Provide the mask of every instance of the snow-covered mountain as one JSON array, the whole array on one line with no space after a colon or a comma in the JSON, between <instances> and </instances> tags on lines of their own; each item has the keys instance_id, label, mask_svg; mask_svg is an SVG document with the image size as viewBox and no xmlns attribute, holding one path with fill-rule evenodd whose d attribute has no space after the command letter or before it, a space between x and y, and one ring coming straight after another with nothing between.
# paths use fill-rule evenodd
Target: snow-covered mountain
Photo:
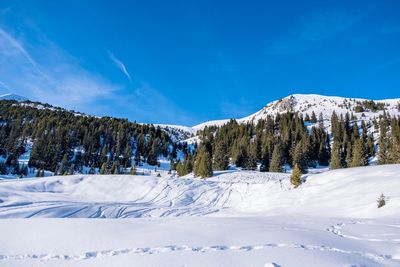
<instances>
[{"instance_id":1,"label":"snow-covered mountain","mask_svg":"<svg viewBox=\"0 0 400 267\"><path fill-rule=\"evenodd\" d=\"M370 121L375 118L379 118L380 114L386 113L392 115L400 116L400 98L379 100L372 100L360 98L352 98L333 96L326 96L315 94L293 94L281 99L276 100L267 104L260 110L248 116L241 118L234 118L240 123L246 123L250 122L257 123L258 120L265 119L270 115L274 116L279 113L294 112L298 112L304 115L308 114L310 117L313 112L318 116L322 113L326 129L330 131L330 121L332 113L336 112L339 116L347 113L351 113L359 120ZM174 132L175 138L181 139L185 139L189 136L195 135L197 131L204 129L207 126L221 126L227 123L231 119L223 119L219 120L210 120L194 126L173 125L161 124L153 124L164 129ZM8 94L0 95L0 100L15 100L21 102L30 100L28 98L15 94ZM43 108L40 102L28 104L32 107ZM367 108L371 103L376 106L376 109ZM57 109L47 104L46 104L48 108Z\"/></svg>"},{"instance_id":2,"label":"snow-covered mountain","mask_svg":"<svg viewBox=\"0 0 400 267\"><path fill-rule=\"evenodd\" d=\"M11 93L6 94L0 95L0 100L13 100L21 102L28 101L29 99L25 97L15 94Z\"/></svg>"},{"instance_id":3,"label":"snow-covered mountain","mask_svg":"<svg viewBox=\"0 0 400 267\"><path fill-rule=\"evenodd\" d=\"M322 113L325 122L328 123L324 126L329 126L331 116L334 111L340 116L341 114L345 115L347 112L352 113L359 119L368 121L374 118L378 118L384 112L391 115L400 115L400 98L395 99L375 100L371 100L359 98L351 98L332 96L325 96L314 94L294 94L281 99L271 102L255 113L245 117L237 119L238 123L256 122L261 119L265 119L269 115L276 115L277 113L298 112L304 115L311 115L313 111L317 116ZM228 122L229 118L222 120L215 120L202 123L192 127L194 133L195 132L202 129L207 126L220 126ZM379 107L377 110L372 110L364 107L366 105L371 104L372 102Z\"/></svg>"}]
</instances>

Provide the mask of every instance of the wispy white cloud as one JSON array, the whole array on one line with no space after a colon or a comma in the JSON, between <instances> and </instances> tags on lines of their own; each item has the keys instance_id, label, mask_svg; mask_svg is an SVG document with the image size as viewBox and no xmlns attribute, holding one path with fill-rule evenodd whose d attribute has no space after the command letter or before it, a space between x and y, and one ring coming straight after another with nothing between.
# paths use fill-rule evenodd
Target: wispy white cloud
<instances>
[{"instance_id":1,"label":"wispy white cloud","mask_svg":"<svg viewBox=\"0 0 400 267\"><path fill-rule=\"evenodd\" d=\"M34 67L37 68L37 65L30 55L19 41L8 33L1 27L0 28L0 38L1 46L3 49L1 50L2 54L6 54L14 51L23 55L28 62Z\"/></svg>"},{"instance_id":2,"label":"wispy white cloud","mask_svg":"<svg viewBox=\"0 0 400 267\"><path fill-rule=\"evenodd\" d=\"M11 90L10 89L4 82L0 81L0 89L1 87L7 90Z\"/></svg>"},{"instance_id":3,"label":"wispy white cloud","mask_svg":"<svg viewBox=\"0 0 400 267\"><path fill-rule=\"evenodd\" d=\"M123 117L142 122L155 123L189 123L193 121L192 117L188 116L186 112L180 108L159 91L147 84L138 80L128 86L114 83L98 73L88 71L80 65L80 61L44 37L40 35L41 45L28 44L16 38L9 32L1 28L0 39L0 66L8 66L0 68L0 86L7 86L7 91L27 97L31 99L91 114ZM110 53L110 57L131 81L131 77L124 64ZM24 47L29 47L29 51Z\"/></svg>"},{"instance_id":4,"label":"wispy white cloud","mask_svg":"<svg viewBox=\"0 0 400 267\"><path fill-rule=\"evenodd\" d=\"M0 80L9 90L30 98L69 108L85 108L87 104L95 102L99 98L106 97L121 88L99 75L87 71L80 66L78 61L48 40L40 46L41 48L35 50L35 54L39 60L35 60L34 56L25 49L25 44L0 26L0 65L8 67L6 68L0 68Z\"/></svg>"},{"instance_id":5,"label":"wispy white cloud","mask_svg":"<svg viewBox=\"0 0 400 267\"><path fill-rule=\"evenodd\" d=\"M113 62L124 74L131 82L131 75L130 75L124 63L116 57L115 56L111 51L107 50L108 53L110 58Z\"/></svg>"}]
</instances>

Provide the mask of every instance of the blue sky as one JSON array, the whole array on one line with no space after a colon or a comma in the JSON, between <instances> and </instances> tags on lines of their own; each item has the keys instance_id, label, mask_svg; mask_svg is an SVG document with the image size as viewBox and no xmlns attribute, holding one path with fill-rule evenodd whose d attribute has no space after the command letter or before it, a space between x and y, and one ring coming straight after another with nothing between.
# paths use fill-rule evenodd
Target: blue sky
<instances>
[{"instance_id":1,"label":"blue sky","mask_svg":"<svg viewBox=\"0 0 400 267\"><path fill-rule=\"evenodd\" d=\"M0 93L13 92L33 99L95 115L110 115L148 123L163 123L193 125L211 119L243 117L258 110L269 102L294 93L310 93L379 99L400 97L400 1L158 1L35 1L1 0L0 5Z\"/></svg>"}]
</instances>

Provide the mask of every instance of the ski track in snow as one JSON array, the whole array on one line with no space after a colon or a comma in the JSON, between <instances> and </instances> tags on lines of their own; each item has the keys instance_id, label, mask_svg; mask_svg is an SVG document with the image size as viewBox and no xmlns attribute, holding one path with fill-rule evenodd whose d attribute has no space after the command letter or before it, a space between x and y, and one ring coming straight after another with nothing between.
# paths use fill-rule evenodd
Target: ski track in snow
<instances>
[{"instance_id":1,"label":"ski track in snow","mask_svg":"<svg viewBox=\"0 0 400 267\"><path fill-rule=\"evenodd\" d=\"M83 178L79 176L58 178L54 177L33 180L25 180L28 184L19 188L24 180L4 181L2 185L8 188L5 194L0 191L0 199L3 198L0 203L0 218L26 218L39 217L84 218L126 218L155 217L200 216L214 213L233 206L231 202L234 198L242 200L250 195L252 186L265 185L276 188L281 186L281 179L287 174L265 174L261 176L256 172L250 173L245 176L241 173L232 172L206 180L164 177L160 178L150 177L136 177L132 178L122 177L124 182L137 181L140 185L144 180L152 184L145 185L143 192L133 188L131 194L124 193L124 197L128 196L128 201L101 201L97 195L94 200L89 196L77 197L73 195L76 191L84 189L88 186L99 186L99 191L108 195L114 194L101 186L95 179L106 179L100 176L95 176ZM111 178L108 182L114 182ZM12 194L13 198L8 198Z\"/></svg>"},{"instance_id":2,"label":"ski track in snow","mask_svg":"<svg viewBox=\"0 0 400 267\"><path fill-rule=\"evenodd\" d=\"M355 221L351 221L348 223L341 222L331 226L326 229L327 231L332 233L337 236L350 239L363 241L378 242L384 242L396 244L400 244L400 233L398 234L399 238L376 238L362 237L343 233L343 230L344 232L346 226L351 225L373 225L376 227L381 228L385 227L394 228L400 228L400 224L383 224L370 221L366 221L356 220Z\"/></svg>"},{"instance_id":3,"label":"ski track in snow","mask_svg":"<svg viewBox=\"0 0 400 267\"><path fill-rule=\"evenodd\" d=\"M345 254L349 254L365 258L379 263L393 258L389 255L381 255L359 251L345 250L338 248L321 245L291 244L279 243L266 243L268 244L253 245L231 246L224 245L202 246L173 245L157 247L132 248L103 250L99 251L91 251L78 255L48 254L30 254L8 255L0 255L0 260L38 260L42 261L49 260L72 260L77 261L95 259L100 257L115 256L131 254L136 254L140 255L164 253L177 252L177 251L186 252L202 253L213 252L230 251L247 252L266 249L277 248L286 248L317 251Z\"/></svg>"}]
</instances>

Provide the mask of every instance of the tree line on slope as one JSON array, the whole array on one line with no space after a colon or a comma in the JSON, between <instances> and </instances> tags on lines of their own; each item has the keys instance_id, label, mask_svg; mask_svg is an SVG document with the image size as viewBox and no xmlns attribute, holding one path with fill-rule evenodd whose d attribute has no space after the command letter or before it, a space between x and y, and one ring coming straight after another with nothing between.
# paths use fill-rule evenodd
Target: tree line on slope
<instances>
[{"instance_id":1,"label":"tree line on slope","mask_svg":"<svg viewBox=\"0 0 400 267\"><path fill-rule=\"evenodd\" d=\"M305 125L302 116L296 113L290 113L278 114L275 117L269 116L264 120L260 120L256 123L238 124L235 120L231 120L226 124L220 127L211 126L206 128L199 133L200 141L200 145L197 154L186 158L176 166L179 175L183 175L192 171L198 176L206 177L211 176L213 170L227 170L231 164L246 170L257 170L259 165L260 172L283 172L285 163L293 167L296 163L304 174L309 167L314 167L318 164L324 166L329 165L330 154L329 135L324 129L322 120L317 126L308 129Z\"/></svg>"},{"instance_id":2,"label":"tree line on slope","mask_svg":"<svg viewBox=\"0 0 400 267\"><path fill-rule=\"evenodd\" d=\"M378 164L400 163L400 121L398 117L392 117L385 113L379 116L379 121L375 119L370 123L363 120L359 121L354 115L347 114L338 116L334 111L331 117L332 137L325 130L322 114L317 119L314 113L310 116L306 115L304 121L301 115L294 113L277 114L275 117L269 116L264 120L260 120L255 125L251 123L238 124L234 119L220 127L206 127L200 134L200 146L197 155L187 157L176 166L179 175L184 175L192 171L196 176L211 177L214 170L227 170L231 164L247 170L253 170L277 172L283 172L285 165L294 168L294 174L292 183L297 187L301 182L301 173L306 173L309 167L322 166L328 166L332 169L363 166L367 166L376 155L377 148L379 147ZM305 121L313 123L311 128L307 129L304 123ZM379 132L378 143L374 138L374 130Z\"/></svg>"},{"instance_id":3,"label":"tree line on slope","mask_svg":"<svg viewBox=\"0 0 400 267\"><path fill-rule=\"evenodd\" d=\"M18 165L18 157L26 152L27 142L33 141L29 162L29 167L41 170L40 177L44 169L59 174L72 174L77 171L82 173L85 166L89 173L99 170L103 173L121 173L124 169L129 168L133 165L139 165L144 162L154 166L158 165L158 157L175 159L179 150L185 151L189 149L186 143L177 142L172 139L170 133L152 125L134 123L124 119L118 119L107 117L101 118L79 114L59 109L33 107L28 105L21 105L14 101L0 101L0 156L5 159L0 165L0 173L5 174L9 172L16 174L26 175L27 167Z\"/></svg>"},{"instance_id":4,"label":"tree line on slope","mask_svg":"<svg viewBox=\"0 0 400 267\"><path fill-rule=\"evenodd\" d=\"M317 117L314 112L309 116L290 112L268 117L255 123L238 124L234 119L219 127L213 126L205 128L198 133L200 142L191 146L172 137L171 133L153 125L138 124L127 120L105 117L99 118L48 107L41 109L27 105L21 105L14 101L0 101L0 155L4 160L0 162L0 174L5 174L9 172L23 176L27 174L28 166L18 164L18 157L24 153L29 141L33 142L29 163L29 168L37 168L39 177L43 175L45 169L57 174L90 173L112 174L125 173L130 168L133 175L137 166L145 162L156 167L159 157L170 158L171 170L176 170L179 176L194 172L195 176L212 177L213 171L226 170L232 165L247 170L258 170L262 172L285 172L288 166L295 169L297 173L306 173L309 167L330 165L331 169L361 166L368 165L370 160L375 157L378 150L378 164L400 163L400 127L399 118L390 116L385 113L371 123L367 123L348 113L344 116L333 113L331 117L332 135L326 131L322 114ZM378 140L374 140L374 132L370 130L380 131ZM296 183L301 183L301 179L296 178Z\"/></svg>"}]
</instances>

